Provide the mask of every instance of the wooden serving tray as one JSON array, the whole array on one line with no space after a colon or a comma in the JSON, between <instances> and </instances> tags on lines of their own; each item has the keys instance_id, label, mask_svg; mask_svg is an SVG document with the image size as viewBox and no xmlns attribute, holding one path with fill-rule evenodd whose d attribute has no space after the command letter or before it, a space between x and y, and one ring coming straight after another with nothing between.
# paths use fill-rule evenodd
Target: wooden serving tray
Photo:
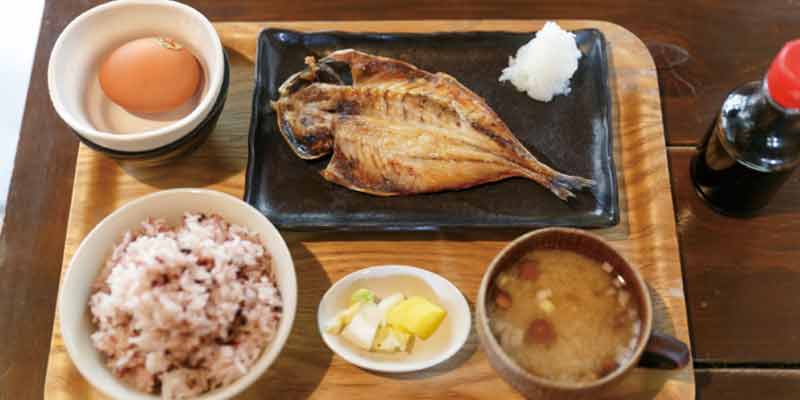
<instances>
[{"instance_id":1,"label":"wooden serving tray","mask_svg":"<svg viewBox=\"0 0 800 400\"><path fill-rule=\"evenodd\" d=\"M473 303L486 266L501 248L522 231L479 231L399 233L282 232L293 256L298 279L298 308L293 331L279 359L259 381L243 394L241 398L264 399L324 398L337 399L413 398L519 398L515 391L495 374L479 346L474 330L464 348L448 362L418 373L394 375L364 371L335 356L323 343L316 326L316 310L323 293L342 276L367 266L382 264L407 264L429 269L451 280ZM656 310L656 329L690 343L664 137L656 69L646 47L633 33L608 22L568 20L559 22L565 29L598 28L607 38L610 55L609 77L612 89L615 156L620 196L621 222L617 227L593 231L608 239L641 271L651 287ZM257 34L266 26L308 31L323 30L396 32L477 31L532 31L540 28L544 21L520 20L435 20L427 21L315 22L268 23L220 23L216 25L231 61L231 81L227 103L217 127L207 143L187 158L162 167L123 165L80 145L64 254L63 273L79 243L100 220L125 203L144 194L175 187L208 187L241 197L243 193ZM678 372L638 369L628 380L608 394L608 398L693 399L695 394L692 364ZM68 357L61 336L56 312L45 389L45 399L87 399L106 398L81 376Z\"/></svg>"}]
</instances>

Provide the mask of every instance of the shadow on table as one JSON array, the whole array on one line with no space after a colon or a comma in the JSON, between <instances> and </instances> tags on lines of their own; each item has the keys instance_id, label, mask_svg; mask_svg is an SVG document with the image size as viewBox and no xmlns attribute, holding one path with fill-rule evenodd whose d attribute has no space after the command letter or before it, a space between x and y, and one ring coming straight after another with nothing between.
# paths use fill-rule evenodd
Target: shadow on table
<instances>
[{"instance_id":1,"label":"shadow on table","mask_svg":"<svg viewBox=\"0 0 800 400\"><path fill-rule=\"evenodd\" d=\"M318 260L301 244L291 246L290 251L293 257L298 278L298 301L296 317L292 331L281 354L265 374L238 398L245 399L304 399L309 397L320 384L331 363L333 355L324 344L318 330L316 317L318 304L331 282Z\"/></svg>"}]
</instances>

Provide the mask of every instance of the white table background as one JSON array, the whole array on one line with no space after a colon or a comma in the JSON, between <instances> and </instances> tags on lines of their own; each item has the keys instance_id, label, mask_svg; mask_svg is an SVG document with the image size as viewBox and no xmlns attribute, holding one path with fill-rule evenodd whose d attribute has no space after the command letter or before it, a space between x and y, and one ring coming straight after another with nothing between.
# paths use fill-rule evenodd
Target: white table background
<instances>
[{"instance_id":1,"label":"white table background","mask_svg":"<svg viewBox=\"0 0 800 400\"><path fill-rule=\"evenodd\" d=\"M9 5L4 13L0 13L0 231L2 230L7 197L27 94L34 54L38 38L44 4L44 0L25 0Z\"/></svg>"}]
</instances>

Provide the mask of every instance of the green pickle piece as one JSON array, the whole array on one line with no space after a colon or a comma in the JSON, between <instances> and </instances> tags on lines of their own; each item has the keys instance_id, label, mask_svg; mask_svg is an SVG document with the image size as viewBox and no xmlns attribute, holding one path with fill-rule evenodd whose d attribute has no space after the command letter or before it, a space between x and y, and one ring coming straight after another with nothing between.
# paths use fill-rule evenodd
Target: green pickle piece
<instances>
[{"instance_id":1,"label":"green pickle piece","mask_svg":"<svg viewBox=\"0 0 800 400\"><path fill-rule=\"evenodd\" d=\"M362 288L355 291L351 296L350 304L363 303L375 303L375 294L369 289Z\"/></svg>"}]
</instances>

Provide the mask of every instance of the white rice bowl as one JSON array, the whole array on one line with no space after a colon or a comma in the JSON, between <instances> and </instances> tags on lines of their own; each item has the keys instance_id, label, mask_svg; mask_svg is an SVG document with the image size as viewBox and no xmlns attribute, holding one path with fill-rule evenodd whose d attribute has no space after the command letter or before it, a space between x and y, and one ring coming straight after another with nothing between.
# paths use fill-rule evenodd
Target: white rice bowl
<instances>
[{"instance_id":1,"label":"white rice bowl","mask_svg":"<svg viewBox=\"0 0 800 400\"><path fill-rule=\"evenodd\" d=\"M574 34L560 28L556 22L548 21L533 39L518 49L515 57L509 57L509 66L502 71L499 81L509 81L520 91L524 91L533 99L549 103L555 95L567 95L571 92L570 80L578 67L578 61L582 55L576 43Z\"/></svg>"}]
</instances>

